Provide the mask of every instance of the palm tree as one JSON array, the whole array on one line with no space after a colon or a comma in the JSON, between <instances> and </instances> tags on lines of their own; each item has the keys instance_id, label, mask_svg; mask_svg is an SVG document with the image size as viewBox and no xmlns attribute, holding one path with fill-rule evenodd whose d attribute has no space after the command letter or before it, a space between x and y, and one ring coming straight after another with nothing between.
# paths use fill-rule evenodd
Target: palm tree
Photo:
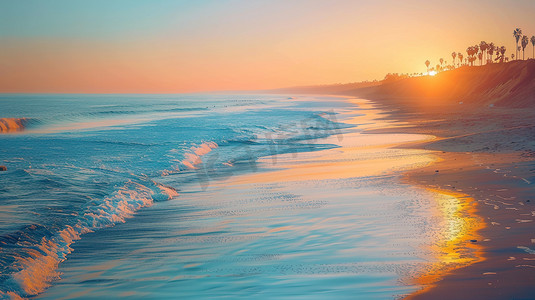
<instances>
[{"instance_id":1,"label":"palm tree","mask_svg":"<svg viewBox=\"0 0 535 300\"><path fill-rule=\"evenodd\" d=\"M502 47L497 47L496 50L497 54L497 58L495 60L500 62L501 64L505 59L507 62L507 58L505 56L506 49L505 46L500 46Z\"/></svg>"},{"instance_id":2,"label":"palm tree","mask_svg":"<svg viewBox=\"0 0 535 300\"><path fill-rule=\"evenodd\" d=\"M459 60L459 66L462 64L463 60L463 55L460 51L457 55L457 56Z\"/></svg>"},{"instance_id":3,"label":"palm tree","mask_svg":"<svg viewBox=\"0 0 535 300\"><path fill-rule=\"evenodd\" d=\"M532 36L530 40L532 45L533 55L534 60L535 58L535 36Z\"/></svg>"},{"instance_id":4,"label":"palm tree","mask_svg":"<svg viewBox=\"0 0 535 300\"><path fill-rule=\"evenodd\" d=\"M488 46L488 52L490 56L490 62L492 62L494 52L496 49L496 47L492 41Z\"/></svg>"},{"instance_id":5,"label":"palm tree","mask_svg":"<svg viewBox=\"0 0 535 300\"><path fill-rule=\"evenodd\" d=\"M523 56L523 61L525 58L524 59L525 50L526 46L530 43L529 42L528 36L524 35L523 36L521 41Z\"/></svg>"},{"instance_id":6,"label":"palm tree","mask_svg":"<svg viewBox=\"0 0 535 300\"><path fill-rule=\"evenodd\" d=\"M466 51L468 58L469 62L471 62L471 58L473 50L472 46L469 46L466 50Z\"/></svg>"},{"instance_id":7,"label":"palm tree","mask_svg":"<svg viewBox=\"0 0 535 300\"><path fill-rule=\"evenodd\" d=\"M478 58L480 62L480 65L482 65L483 52L479 52L478 54Z\"/></svg>"},{"instance_id":8,"label":"palm tree","mask_svg":"<svg viewBox=\"0 0 535 300\"><path fill-rule=\"evenodd\" d=\"M453 66L455 66L455 59L457 55L457 53L456 52L452 52L451 57L452 55L453 61Z\"/></svg>"},{"instance_id":9,"label":"palm tree","mask_svg":"<svg viewBox=\"0 0 535 300\"><path fill-rule=\"evenodd\" d=\"M507 62L507 58L505 56L506 48L505 46L501 46L499 49L499 51L501 55L500 63L501 61L502 63L504 59L504 57Z\"/></svg>"},{"instance_id":10,"label":"palm tree","mask_svg":"<svg viewBox=\"0 0 535 300\"><path fill-rule=\"evenodd\" d=\"M522 35L522 30L520 28L516 28L513 33L514 38L515 36L517 48L516 56L518 59L518 43Z\"/></svg>"},{"instance_id":11,"label":"palm tree","mask_svg":"<svg viewBox=\"0 0 535 300\"><path fill-rule=\"evenodd\" d=\"M472 46L468 47L466 51L468 55L468 61L469 61L471 66L473 66L473 63L476 59L476 54L477 54L479 50L479 46L475 45L477 46Z\"/></svg>"},{"instance_id":12,"label":"palm tree","mask_svg":"<svg viewBox=\"0 0 535 300\"><path fill-rule=\"evenodd\" d=\"M481 41L480 44L479 49L480 47L481 52L485 55L485 62L486 60L486 50L488 49L488 45L485 41Z\"/></svg>"},{"instance_id":13,"label":"palm tree","mask_svg":"<svg viewBox=\"0 0 535 300\"><path fill-rule=\"evenodd\" d=\"M444 59L442 58L439 59L439 60L441 68L442 68L443 62L444 64Z\"/></svg>"},{"instance_id":14,"label":"palm tree","mask_svg":"<svg viewBox=\"0 0 535 300\"><path fill-rule=\"evenodd\" d=\"M427 60L426 59L425 64L427 68L427 72L429 73L429 68L430 62L431 61Z\"/></svg>"}]
</instances>

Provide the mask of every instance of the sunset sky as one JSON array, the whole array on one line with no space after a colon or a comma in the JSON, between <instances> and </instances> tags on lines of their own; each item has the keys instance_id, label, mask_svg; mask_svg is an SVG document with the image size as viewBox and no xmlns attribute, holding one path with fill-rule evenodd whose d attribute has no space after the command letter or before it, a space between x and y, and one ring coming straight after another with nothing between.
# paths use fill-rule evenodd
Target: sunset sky
<instances>
[{"instance_id":1,"label":"sunset sky","mask_svg":"<svg viewBox=\"0 0 535 300\"><path fill-rule=\"evenodd\" d=\"M375 0L371 1L343 0L223 0L216 1L166 0L144 1L130 0L52 1L20 1L0 0L0 92L89 93L171 93L219 90L260 89L313 84L339 83L381 79L389 72L425 72L424 61L429 58L434 66L440 57L450 62L452 50L465 52L466 48L483 40L506 46L508 54L514 53L513 29L519 26L527 36L535 35L535 0L503 1L494 0L462 1ZM530 43L526 49L526 57L532 57L532 47Z\"/></svg>"}]
</instances>

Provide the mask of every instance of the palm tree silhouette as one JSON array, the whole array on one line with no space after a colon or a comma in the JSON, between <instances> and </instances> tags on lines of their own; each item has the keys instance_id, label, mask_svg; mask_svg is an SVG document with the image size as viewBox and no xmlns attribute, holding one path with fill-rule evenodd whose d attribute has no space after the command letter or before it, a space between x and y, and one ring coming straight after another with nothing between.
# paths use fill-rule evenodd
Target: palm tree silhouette
<instances>
[{"instance_id":1,"label":"palm tree silhouette","mask_svg":"<svg viewBox=\"0 0 535 300\"><path fill-rule=\"evenodd\" d=\"M479 50L479 46L475 45L477 46L472 46L468 47L466 51L468 55L468 60L471 66L473 66L473 63L476 59L476 54L477 54Z\"/></svg>"},{"instance_id":2,"label":"palm tree silhouette","mask_svg":"<svg viewBox=\"0 0 535 300\"><path fill-rule=\"evenodd\" d=\"M452 52L451 57L452 55L453 61L453 66L455 66L455 59L457 55L457 53L456 52Z\"/></svg>"},{"instance_id":3,"label":"palm tree silhouette","mask_svg":"<svg viewBox=\"0 0 535 300\"><path fill-rule=\"evenodd\" d=\"M488 44L484 41L481 41L479 47L481 51L485 57L485 62L486 60L486 52L488 48Z\"/></svg>"},{"instance_id":4,"label":"palm tree silhouette","mask_svg":"<svg viewBox=\"0 0 535 300\"><path fill-rule=\"evenodd\" d=\"M494 52L496 49L496 47L492 41L488 46L488 52L490 56L490 62L494 61L493 60L493 56Z\"/></svg>"},{"instance_id":5,"label":"palm tree silhouette","mask_svg":"<svg viewBox=\"0 0 535 300\"><path fill-rule=\"evenodd\" d=\"M532 36L530 40L532 45L533 54L532 55L535 60L535 36Z\"/></svg>"},{"instance_id":6,"label":"palm tree silhouette","mask_svg":"<svg viewBox=\"0 0 535 300\"><path fill-rule=\"evenodd\" d=\"M429 68L430 62L431 61L427 60L426 59L425 64L427 68L427 72L429 73Z\"/></svg>"},{"instance_id":7,"label":"palm tree silhouette","mask_svg":"<svg viewBox=\"0 0 535 300\"><path fill-rule=\"evenodd\" d=\"M522 35L522 30L520 28L516 28L513 33L513 37L514 36L516 40L516 44L517 48L516 56L518 59L518 43Z\"/></svg>"},{"instance_id":8,"label":"palm tree silhouette","mask_svg":"<svg viewBox=\"0 0 535 300\"><path fill-rule=\"evenodd\" d=\"M495 60L500 62L501 64L504 60L507 61L507 58L505 56L506 49L505 46L501 46L496 48L497 56Z\"/></svg>"},{"instance_id":9,"label":"palm tree silhouette","mask_svg":"<svg viewBox=\"0 0 535 300\"><path fill-rule=\"evenodd\" d=\"M500 54L501 52L501 57L500 61L503 62L504 59L504 57L507 62L507 58L505 56L506 48L505 46L501 46L499 49Z\"/></svg>"},{"instance_id":10,"label":"palm tree silhouette","mask_svg":"<svg viewBox=\"0 0 535 300\"><path fill-rule=\"evenodd\" d=\"M460 51L457 55L457 56L459 60L459 66L462 64L463 60L463 55Z\"/></svg>"},{"instance_id":11,"label":"palm tree silhouette","mask_svg":"<svg viewBox=\"0 0 535 300\"><path fill-rule=\"evenodd\" d=\"M471 46L469 46L466 50L466 51L468 58L469 62L471 62L471 59L470 59L472 55L472 51L473 51Z\"/></svg>"},{"instance_id":12,"label":"palm tree silhouette","mask_svg":"<svg viewBox=\"0 0 535 300\"><path fill-rule=\"evenodd\" d=\"M439 59L441 70L442 68L442 66L444 62L444 59L442 58Z\"/></svg>"},{"instance_id":13,"label":"palm tree silhouette","mask_svg":"<svg viewBox=\"0 0 535 300\"><path fill-rule=\"evenodd\" d=\"M480 65L482 65L483 52L479 52L478 54L478 58L480 62Z\"/></svg>"},{"instance_id":14,"label":"palm tree silhouette","mask_svg":"<svg viewBox=\"0 0 535 300\"><path fill-rule=\"evenodd\" d=\"M528 36L524 35L523 35L521 43L522 47L523 57L523 61L525 58L524 59L525 50L526 46L530 43L529 42Z\"/></svg>"}]
</instances>

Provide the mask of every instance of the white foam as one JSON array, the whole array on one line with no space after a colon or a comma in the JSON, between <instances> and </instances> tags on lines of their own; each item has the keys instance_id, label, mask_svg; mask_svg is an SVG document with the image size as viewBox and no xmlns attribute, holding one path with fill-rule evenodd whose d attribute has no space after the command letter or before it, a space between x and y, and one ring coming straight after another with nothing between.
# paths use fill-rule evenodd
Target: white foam
<instances>
[{"instance_id":1,"label":"white foam","mask_svg":"<svg viewBox=\"0 0 535 300\"><path fill-rule=\"evenodd\" d=\"M21 270L11 275L16 286L12 287L16 291L0 292L0 297L7 296L12 299L31 296L41 293L49 286L51 281L58 279L60 274L56 271L58 266L72 250L70 246L74 241L80 239L81 234L112 226L118 223L124 223L126 219L132 217L135 212L141 208L151 206L154 202L154 197L163 197L167 200L179 194L173 188L153 183L159 190L155 191L144 185L130 181L108 197L104 198L99 205L87 207L85 212L76 225L66 227L51 238L43 238L40 244L34 249L29 248L25 250L28 255L18 258L17 263Z\"/></svg>"},{"instance_id":2,"label":"white foam","mask_svg":"<svg viewBox=\"0 0 535 300\"><path fill-rule=\"evenodd\" d=\"M198 146L194 146L190 148L190 151L184 154L184 160L181 161L182 164L191 169L197 169L196 165L202 163L201 155L202 156L212 151L212 149L214 149L218 147L217 143L213 142L205 142Z\"/></svg>"},{"instance_id":3,"label":"white foam","mask_svg":"<svg viewBox=\"0 0 535 300\"><path fill-rule=\"evenodd\" d=\"M204 142L198 146L193 146L184 153L182 160L172 160L179 163L170 170L165 170L161 172L161 176L166 176L172 174L174 174L186 169L195 170L200 163L202 163L202 156L207 154L213 150L213 149L218 148L218 144L214 142L208 141L210 142ZM176 149L174 149L169 152L180 152Z\"/></svg>"}]
</instances>

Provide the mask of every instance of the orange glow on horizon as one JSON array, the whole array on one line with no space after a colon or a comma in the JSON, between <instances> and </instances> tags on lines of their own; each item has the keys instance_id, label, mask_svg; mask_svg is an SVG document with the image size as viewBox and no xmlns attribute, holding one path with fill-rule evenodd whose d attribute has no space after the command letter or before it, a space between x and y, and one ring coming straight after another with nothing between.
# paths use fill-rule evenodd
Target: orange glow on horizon
<instances>
[{"instance_id":1,"label":"orange glow on horizon","mask_svg":"<svg viewBox=\"0 0 535 300\"><path fill-rule=\"evenodd\" d=\"M439 18L427 12L443 10L443 4L410 0L402 5L394 0L385 0L372 3L358 1L340 0L335 6L322 1L257 1L237 1L231 6L219 4L195 3L182 5L196 7L186 10L175 2L173 9L165 10L163 6L143 4L156 11L153 15L139 14L147 19L138 20L121 10L110 12L109 20L96 12L107 9L97 7L88 20L66 25L61 23L63 16L36 15L41 23L31 27L36 17L30 14L16 17L21 24L6 23L10 27L0 32L0 93L174 93L208 91L265 89L304 85L357 82L366 80L383 79L386 73L425 73L424 60L430 59L433 66L440 57L451 62L451 51L465 52L466 46L485 40L507 46L509 55L515 46L510 30L520 25L526 32L535 32L535 25L528 10L514 7L515 19L488 17L502 14L493 13L514 9L507 3L487 7L492 11L475 14L471 9L461 10L447 18ZM73 13L89 17L81 4L74 4ZM481 4L471 3L466 5L480 11ZM28 32L22 33L21 25ZM126 19L124 24L116 20Z\"/></svg>"}]
</instances>

